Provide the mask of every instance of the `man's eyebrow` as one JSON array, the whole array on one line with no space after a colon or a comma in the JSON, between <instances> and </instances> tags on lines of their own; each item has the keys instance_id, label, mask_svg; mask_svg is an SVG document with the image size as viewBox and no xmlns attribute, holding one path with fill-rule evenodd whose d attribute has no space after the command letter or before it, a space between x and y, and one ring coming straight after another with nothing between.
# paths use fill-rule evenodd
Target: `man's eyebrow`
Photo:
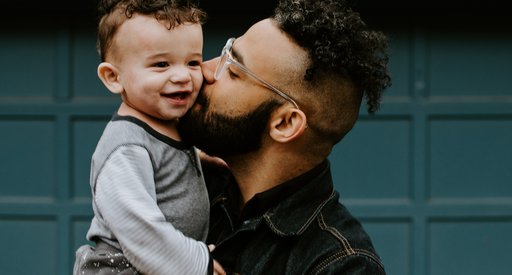
<instances>
[{"instance_id":1,"label":"man's eyebrow","mask_svg":"<svg viewBox=\"0 0 512 275\"><path fill-rule=\"evenodd\" d=\"M231 53L234 59L241 64L244 64L243 59L243 57L234 49L233 45L231 49Z\"/></svg>"}]
</instances>

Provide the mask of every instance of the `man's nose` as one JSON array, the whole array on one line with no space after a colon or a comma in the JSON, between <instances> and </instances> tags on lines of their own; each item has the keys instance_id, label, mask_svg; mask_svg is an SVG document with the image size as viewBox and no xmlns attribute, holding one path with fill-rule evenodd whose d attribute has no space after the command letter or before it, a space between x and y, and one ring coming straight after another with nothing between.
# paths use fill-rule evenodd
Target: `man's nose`
<instances>
[{"instance_id":1,"label":"man's nose","mask_svg":"<svg viewBox=\"0 0 512 275\"><path fill-rule=\"evenodd\" d=\"M220 60L220 57L216 57L207 61L204 61L201 66L203 75L206 83L213 83L215 80L214 76L217 65Z\"/></svg>"}]
</instances>

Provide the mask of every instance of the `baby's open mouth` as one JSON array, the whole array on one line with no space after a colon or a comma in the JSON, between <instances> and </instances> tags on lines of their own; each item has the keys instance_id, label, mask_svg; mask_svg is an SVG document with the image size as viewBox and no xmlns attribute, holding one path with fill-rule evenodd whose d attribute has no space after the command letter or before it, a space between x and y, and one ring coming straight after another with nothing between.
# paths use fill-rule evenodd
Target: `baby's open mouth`
<instances>
[{"instance_id":1,"label":"baby's open mouth","mask_svg":"<svg viewBox=\"0 0 512 275\"><path fill-rule=\"evenodd\" d=\"M189 93L185 92L178 92L176 93L169 94L165 94L162 96L169 98L177 100L182 100L188 97L189 95Z\"/></svg>"}]
</instances>

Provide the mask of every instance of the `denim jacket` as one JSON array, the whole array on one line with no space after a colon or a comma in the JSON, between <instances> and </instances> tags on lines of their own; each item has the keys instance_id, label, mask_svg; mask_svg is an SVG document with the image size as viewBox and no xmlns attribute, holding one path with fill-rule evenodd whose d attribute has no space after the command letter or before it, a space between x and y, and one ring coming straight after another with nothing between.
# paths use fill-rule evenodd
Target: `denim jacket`
<instances>
[{"instance_id":1,"label":"denim jacket","mask_svg":"<svg viewBox=\"0 0 512 275\"><path fill-rule=\"evenodd\" d=\"M360 224L339 201L339 194L334 190L329 163L325 160L322 169L316 169L315 173L302 187L261 214L238 223L229 204L240 199L222 187L229 179L225 177L224 180L206 178L211 200L211 216L210 231L207 243L217 245L212 255L224 268L228 274L369 274L377 275L385 273L383 266L373 247L369 237ZM233 181L227 184L237 184Z\"/></svg>"}]
</instances>

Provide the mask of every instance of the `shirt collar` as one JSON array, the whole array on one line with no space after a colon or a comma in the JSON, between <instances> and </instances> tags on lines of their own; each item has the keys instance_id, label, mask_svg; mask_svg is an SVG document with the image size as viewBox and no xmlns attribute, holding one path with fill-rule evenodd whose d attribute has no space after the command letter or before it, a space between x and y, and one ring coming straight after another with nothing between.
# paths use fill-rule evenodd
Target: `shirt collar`
<instances>
[{"instance_id":1,"label":"shirt collar","mask_svg":"<svg viewBox=\"0 0 512 275\"><path fill-rule=\"evenodd\" d=\"M307 177L308 181L297 191L280 202L274 207L270 209L263 214L263 218L272 231L279 235L284 236L301 235L308 226L327 203L334 200L338 200L339 196L335 191L333 185L329 162L327 160L323 163L314 169L310 177Z\"/></svg>"},{"instance_id":2,"label":"shirt collar","mask_svg":"<svg viewBox=\"0 0 512 275\"><path fill-rule=\"evenodd\" d=\"M236 181L231 173L227 169L213 170L204 174L209 177L206 181L212 198L211 206L224 208L234 229L238 228L243 222L243 227L248 229L257 227L263 220L276 234L284 236L297 235L301 234L313 220L316 215L328 201L337 199L338 193L334 191L331 174L329 160L325 161L311 170L291 180L258 194L248 202L241 214L241 195ZM208 167L203 166L203 171L208 171Z\"/></svg>"},{"instance_id":3,"label":"shirt collar","mask_svg":"<svg viewBox=\"0 0 512 275\"><path fill-rule=\"evenodd\" d=\"M326 169L327 169L329 165L327 160L305 173L295 178L283 183L263 192L256 194L253 198L249 200L243 208L240 216L240 220L246 220L256 216L261 216L267 211L295 193L309 183Z\"/></svg>"}]
</instances>

